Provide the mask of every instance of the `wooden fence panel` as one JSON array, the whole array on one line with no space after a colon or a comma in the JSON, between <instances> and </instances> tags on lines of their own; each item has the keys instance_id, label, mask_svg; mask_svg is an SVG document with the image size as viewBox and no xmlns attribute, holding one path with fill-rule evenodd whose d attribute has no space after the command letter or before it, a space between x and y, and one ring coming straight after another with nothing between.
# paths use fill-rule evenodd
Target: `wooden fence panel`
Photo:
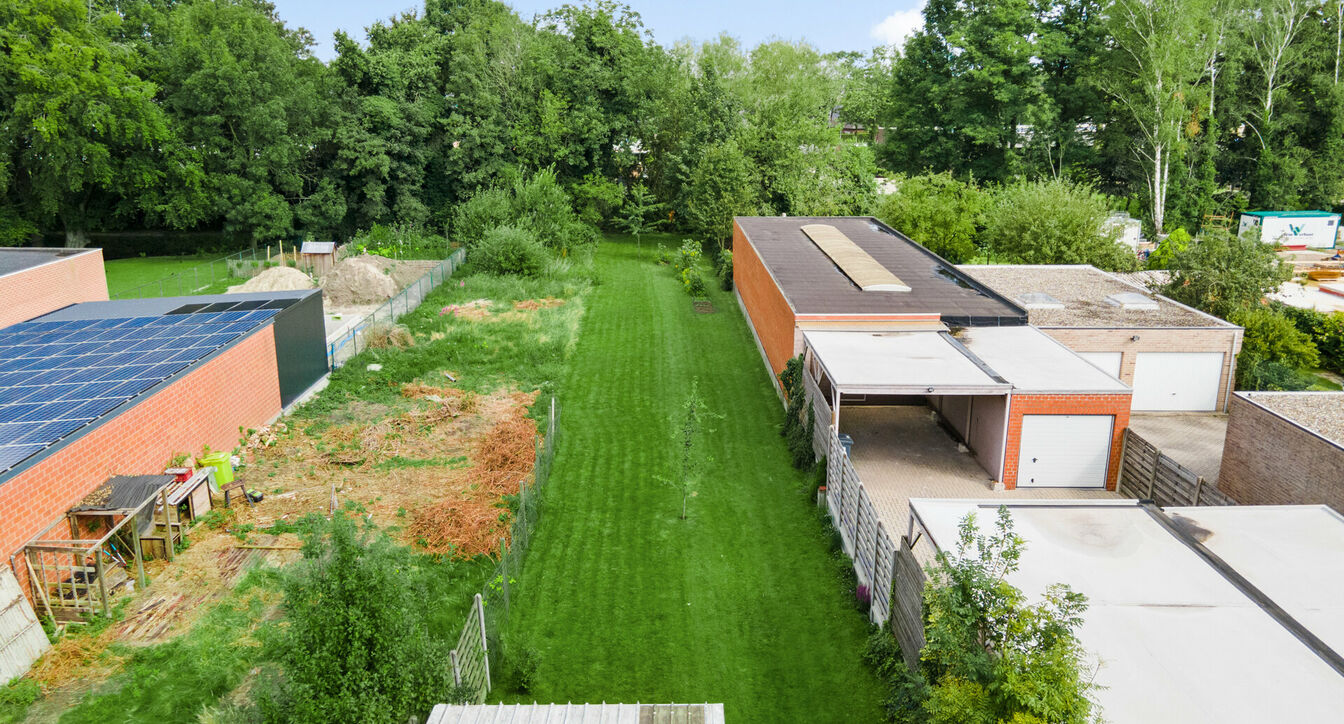
<instances>
[{"instance_id":1,"label":"wooden fence panel","mask_svg":"<svg viewBox=\"0 0 1344 724\"><path fill-rule=\"evenodd\" d=\"M9 567L0 567L0 686L27 672L31 666L50 646L48 639L33 610Z\"/></svg>"},{"instance_id":2,"label":"wooden fence panel","mask_svg":"<svg viewBox=\"0 0 1344 724\"><path fill-rule=\"evenodd\" d=\"M833 456L835 452L830 449L831 425L833 417L831 408L824 394L822 394L816 382L805 370L803 375L805 393L809 400L815 415L815 423L813 431L813 443L814 451L819 455Z\"/></svg>"},{"instance_id":3,"label":"wooden fence panel","mask_svg":"<svg viewBox=\"0 0 1344 724\"><path fill-rule=\"evenodd\" d=\"M867 492L860 483L858 489L861 493L857 495L856 518L855 551L854 559L860 580L871 588L875 581L875 563L878 523L876 511Z\"/></svg>"},{"instance_id":4,"label":"wooden fence panel","mask_svg":"<svg viewBox=\"0 0 1344 724\"><path fill-rule=\"evenodd\" d=\"M482 596L476 593L471 611L460 635L457 646L450 654L450 664L453 668L454 680L457 685L470 687L477 692L476 703L484 703L491 686Z\"/></svg>"},{"instance_id":5,"label":"wooden fence panel","mask_svg":"<svg viewBox=\"0 0 1344 724\"><path fill-rule=\"evenodd\" d=\"M841 475L844 484L845 496L842 509L841 532L849 547L848 551L852 556L857 537L857 520L860 495L867 495L859 489L860 479L846 456L842 456Z\"/></svg>"},{"instance_id":6,"label":"wooden fence panel","mask_svg":"<svg viewBox=\"0 0 1344 724\"><path fill-rule=\"evenodd\" d=\"M907 666L913 670L918 666L920 652L924 646L923 593L926 578L910 548L909 540L902 536L894 554L894 583L892 587L894 594L891 615L892 628Z\"/></svg>"},{"instance_id":7,"label":"wooden fence panel","mask_svg":"<svg viewBox=\"0 0 1344 724\"><path fill-rule=\"evenodd\" d=\"M1216 487L1163 453L1154 445L1130 429L1127 429L1118 490L1122 495L1152 500L1161 507L1212 505L1236 505L1235 501L1218 491Z\"/></svg>"},{"instance_id":8,"label":"wooden fence panel","mask_svg":"<svg viewBox=\"0 0 1344 724\"><path fill-rule=\"evenodd\" d=\"M870 590L871 602L871 619L876 623L883 623L891 618L891 597L896 551L895 547L883 524L879 521L876 539L875 554L875 566L873 582Z\"/></svg>"}]
</instances>

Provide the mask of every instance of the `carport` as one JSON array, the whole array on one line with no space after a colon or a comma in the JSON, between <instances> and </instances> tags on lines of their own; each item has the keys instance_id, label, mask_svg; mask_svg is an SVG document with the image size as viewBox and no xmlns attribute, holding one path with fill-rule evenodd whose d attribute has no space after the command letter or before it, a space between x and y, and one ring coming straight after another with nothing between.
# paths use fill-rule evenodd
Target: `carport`
<instances>
[{"instance_id":1,"label":"carport","mask_svg":"<svg viewBox=\"0 0 1344 724\"><path fill-rule=\"evenodd\" d=\"M1128 423L1130 389L1038 330L1030 327L983 327L958 330L869 332L813 331L804 332L805 364L813 395L824 398L823 414L837 431L855 438L854 462L871 454L859 445L896 447L880 452L887 459L930 459L922 475L946 473L964 477L975 472L947 450L968 452L991 479L1007 487L1077 487L1114 489L1122 431ZM946 435L946 446L931 433L926 419L911 413L915 407L931 407Z\"/></svg>"}]
</instances>

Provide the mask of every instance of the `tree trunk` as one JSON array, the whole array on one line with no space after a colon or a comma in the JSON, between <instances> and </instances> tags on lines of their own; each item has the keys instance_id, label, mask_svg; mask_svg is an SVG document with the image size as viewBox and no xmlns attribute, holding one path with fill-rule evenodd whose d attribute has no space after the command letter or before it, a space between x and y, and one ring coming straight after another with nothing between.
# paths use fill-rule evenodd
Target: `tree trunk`
<instances>
[{"instance_id":1,"label":"tree trunk","mask_svg":"<svg viewBox=\"0 0 1344 724\"><path fill-rule=\"evenodd\" d=\"M1160 235L1163 229L1166 188L1166 175L1164 171L1165 160L1163 154L1163 149L1161 145L1155 145L1153 157L1152 198L1152 215L1155 235Z\"/></svg>"},{"instance_id":2,"label":"tree trunk","mask_svg":"<svg viewBox=\"0 0 1344 724\"><path fill-rule=\"evenodd\" d=\"M82 249L87 247L89 243L87 230L82 228L73 228L68 225L65 231L65 247L73 249Z\"/></svg>"}]
</instances>

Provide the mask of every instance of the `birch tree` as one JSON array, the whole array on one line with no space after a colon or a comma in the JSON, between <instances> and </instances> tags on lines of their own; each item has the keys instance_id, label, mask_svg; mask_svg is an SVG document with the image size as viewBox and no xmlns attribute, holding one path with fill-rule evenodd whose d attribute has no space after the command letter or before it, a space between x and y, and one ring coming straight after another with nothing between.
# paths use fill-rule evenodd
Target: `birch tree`
<instances>
[{"instance_id":1,"label":"birch tree","mask_svg":"<svg viewBox=\"0 0 1344 724\"><path fill-rule=\"evenodd\" d=\"M1314 0L1268 0L1258 9L1258 15L1248 29L1248 42L1252 64L1261 72L1263 84L1260 107L1252 113L1258 123L1256 130L1263 151L1268 147L1269 137L1273 132L1273 116L1276 94L1286 86L1287 72L1298 58L1293 45L1310 10L1320 4Z\"/></svg>"},{"instance_id":2,"label":"birch tree","mask_svg":"<svg viewBox=\"0 0 1344 724\"><path fill-rule=\"evenodd\" d=\"M1112 10L1113 36L1118 57L1116 72L1107 90L1138 128L1132 151L1143 168L1153 227L1158 234L1162 232L1172 164L1179 158L1186 141L1185 127L1194 109L1199 107L1202 90L1199 84L1204 75L1209 51L1212 3L1208 0L1118 0Z\"/></svg>"}]
</instances>

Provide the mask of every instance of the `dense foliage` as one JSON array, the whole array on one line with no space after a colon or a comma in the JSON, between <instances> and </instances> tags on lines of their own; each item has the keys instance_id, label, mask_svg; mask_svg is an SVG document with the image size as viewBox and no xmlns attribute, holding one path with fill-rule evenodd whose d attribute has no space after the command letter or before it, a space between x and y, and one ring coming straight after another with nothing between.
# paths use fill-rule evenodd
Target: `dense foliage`
<instances>
[{"instance_id":1,"label":"dense foliage","mask_svg":"<svg viewBox=\"0 0 1344 724\"><path fill-rule=\"evenodd\" d=\"M313 525L305 536L303 560L283 573L284 607L287 622L274 646L284 671L274 691L263 692L258 707L267 720L294 722L367 721L402 721L429 711L453 686L451 668L445 665L451 644L432 636L420 611L429 593L416 554L383 535L360 531L349 517L338 515L329 524Z\"/></svg>"},{"instance_id":2,"label":"dense foliage","mask_svg":"<svg viewBox=\"0 0 1344 724\"><path fill-rule=\"evenodd\" d=\"M973 181L963 182L955 179L950 172L894 178L895 191L883 197L876 213L882 221L921 243L935 253L955 263L969 262L979 252L975 242L991 199Z\"/></svg>"},{"instance_id":3,"label":"dense foliage","mask_svg":"<svg viewBox=\"0 0 1344 724\"><path fill-rule=\"evenodd\" d=\"M904 723L1083 723L1095 720L1094 706L1089 696L1092 687L1084 651L1075 633L1088 606L1085 597L1063 585L1050 586L1035 604L1005 579L1018 569L1025 542L1015 534L1010 513L1002 506L989 533L980 532L973 513L962 521L956 552L940 551L936 563L928 568L929 577L924 593L926 644L921 652L918 672L906 669L890 631L874 633L864 657L888 683L887 720Z\"/></svg>"},{"instance_id":4,"label":"dense foliage","mask_svg":"<svg viewBox=\"0 0 1344 724\"><path fill-rule=\"evenodd\" d=\"M1277 257L1272 246L1258 242L1249 236L1241 237L1224 232L1211 232L1203 235L1199 241L1173 253L1170 260L1171 279L1162 291L1171 298L1223 318L1236 312L1250 309L1260 304L1265 295L1275 291L1289 278L1290 270Z\"/></svg>"},{"instance_id":5,"label":"dense foliage","mask_svg":"<svg viewBox=\"0 0 1344 724\"><path fill-rule=\"evenodd\" d=\"M1096 181L1102 191L1129 199L1131 210L1144 216L1150 234L1180 227L1198 233L1213 215L1227 216L1246 208L1339 208L1344 195L1344 89L1340 84L1341 0L1058 0L979 3L962 0L930 0L923 10L924 24L897 53L876 51L867 60L848 53L840 65L845 82L841 114L846 121L887 129L877 155L893 171L912 175L930 170L993 183L1020 177L1067 177Z\"/></svg>"},{"instance_id":6,"label":"dense foliage","mask_svg":"<svg viewBox=\"0 0 1344 724\"><path fill-rule=\"evenodd\" d=\"M1091 264L1103 269L1125 271L1133 269L1137 263L1133 254L1115 240L1116 231L1104 225L1109 211L1107 200L1088 186L1061 180L1045 180L1036 182L1017 182L1007 186L997 193L993 206L987 211L982 242L995 256L1005 261L1032 264Z\"/></svg>"}]
</instances>

